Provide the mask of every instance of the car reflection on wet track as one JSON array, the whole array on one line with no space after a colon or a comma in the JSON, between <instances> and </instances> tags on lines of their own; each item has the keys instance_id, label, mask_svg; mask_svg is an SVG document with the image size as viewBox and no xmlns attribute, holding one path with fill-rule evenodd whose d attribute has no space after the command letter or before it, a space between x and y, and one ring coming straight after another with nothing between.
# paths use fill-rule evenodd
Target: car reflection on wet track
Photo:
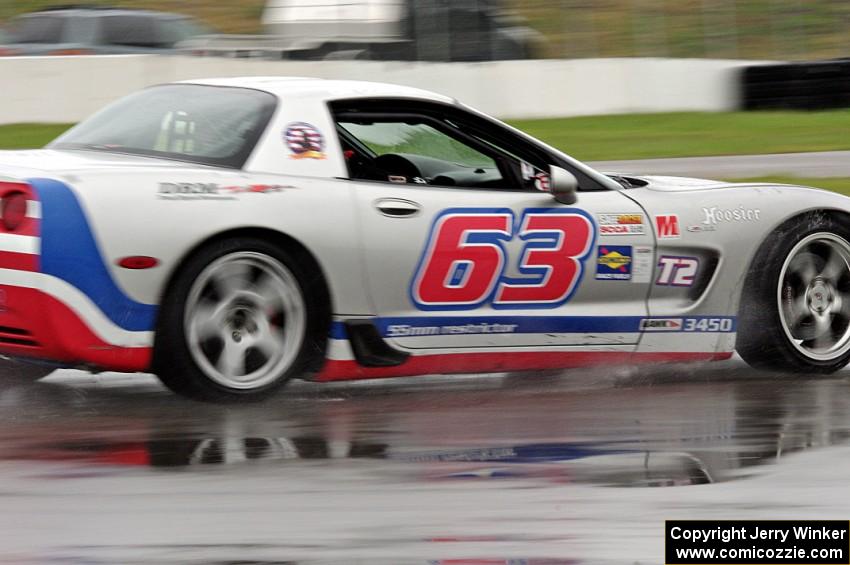
<instances>
[{"instance_id":1,"label":"car reflection on wet track","mask_svg":"<svg viewBox=\"0 0 850 565\"><path fill-rule=\"evenodd\" d=\"M698 458L686 453L657 453L617 448L617 444L597 443L571 443L536 444L428 452L403 456L392 456L388 444L348 442L332 443L323 438L307 437L294 438L276 437L216 437L193 440L168 440L152 439L146 443L70 442L58 445L43 445L32 452L19 455L25 459L78 461L90 465L181 467L200 465L229 465L252 462L283 462L296 460L347 459L368 458L417 464L424 470L422 477L432 479L538 478L569 482L584 481L623 486L664 486L711 483L711 477ZM566 465L591 458L595 459L576 468Z\"/></svg>"},{"instance_id":2,"label":"car reflection on wet track","mask_svg":"<svg viewBox=\"0 0 850 565\"><path fill-rule=\"evenodd\" d=\"M789 453L846 441L850 419L846 409L849 403L842 379L791 379L787 377L730 380L728 372L705 370L678 384L675 372L619 378L545 377L533 385L517 379L466 378L454 383L377 384L373 386L295 387L290 394L260 405L215 407L168 398L151 387L142 394L136 384L126 387L100 386L82 379L50 379L0 396L0 413L17 414L0 432L0 460L36 460L75 461L85 465L146 466L159 468L246 464L281 465L298 461L369 459L411 464L420 470L418 477L432 479L477 479L530 478L621 486L674 486L711 483L737 477L739 469L772 462ZM11 403L9 394L24 395ZM732 370L746 378L748 370Z\"/></svg>"},{"instance_id":3,"label":"car reflection on wet track","mask_svg":"<svg viewBox=\"0 0 850 565\"><path fill-rule=\"evenodd\" d=\"M0 562L27 563L338 563L466 563L545 564L588 563L588 556L609 555L590 562L617 563L628 553L630 562L653 562L653 534L674 507L703 517L700 488L722 493L737 517L762 505L772 517L784 507L772 489L752 501L723 487L764 488L765 470L798 451L828 452L850 443L850 401L846 373L823 379L756 374L734 362L697 370L676 368L639 373L627 371L575 371L558 375L434 378L327 386L297 382L277 398L260 404L219 406L191 402L165 392L153 378L63 372L28 386L0 385ZM631 549L611 547L606 527L617 520L631 525L630 540L642 548L633 560ZM802 473L792 479L802 493L827 494ZM843 496L830 492L828 499L796 498L794 512ZM822 468L841 466L842 451ZM643 515L652 516L644 527L632 519ZM619 487L680 487L625 490Z\"/></svg>"}]
</instances>

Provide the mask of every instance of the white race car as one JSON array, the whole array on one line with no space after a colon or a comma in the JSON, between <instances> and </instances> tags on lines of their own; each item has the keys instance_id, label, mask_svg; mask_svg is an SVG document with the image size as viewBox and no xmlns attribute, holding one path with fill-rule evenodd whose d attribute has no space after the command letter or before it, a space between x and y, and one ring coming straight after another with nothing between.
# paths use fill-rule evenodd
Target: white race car
<instances>
[{"instance_id":1,"label":"white race car","mask_svg":"<svg viewBox=\"0 0 850 565\"><path fill-rule=\"evenodd\" d=\"M155 372L172 390L200 399L261 399L294 377L326 381L439 373L501 372L585 366L726 359L736 350L753 366L824 374L845 366L850 355L850 199L823 191L776 185L734 185L704 180L603 175L535 139L446 97L411 88L373 83L257 77L196 81L152 87L114 103L40 150L0 152L0 352L8 356L104 370Z\"/></svg>"}]
</instances>

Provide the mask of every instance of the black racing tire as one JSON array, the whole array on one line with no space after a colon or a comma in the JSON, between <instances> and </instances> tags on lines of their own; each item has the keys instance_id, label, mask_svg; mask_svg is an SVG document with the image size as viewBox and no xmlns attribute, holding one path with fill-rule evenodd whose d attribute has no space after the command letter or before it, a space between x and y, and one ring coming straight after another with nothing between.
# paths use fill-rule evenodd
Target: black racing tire
<instances>
[{"instance_id":1,"label":"black racing tire","mask_svg":"<svg viewBox=\"0 0 850 565\"><path fill-rule=\"evenodd\" d=\"M324 286L315 283L322 275L314 272L297 252L260 238L239 236L218 241L204 247L190 257L175 276L163 298L155 338L152 368L162 382L174 392L193 399L218 402L252 402L270 397L292 378L305 376L318 366L317 356L323 355L327 336L326 294L318 290Z\"/></svg>"},{"instance_id":2,"label":"black racing tire","mask_svg":"<svg viewBox=\"0 0 850 565\"><path fill-rule=\"evenodd\" d=\"M842 214L814 212L789 220L770 235L757 252L744 283L738 321L736 351L749 365L757 369L791 373L830 374L844 367L850 360L850 219Z\"/></svg>"}]
</instances>

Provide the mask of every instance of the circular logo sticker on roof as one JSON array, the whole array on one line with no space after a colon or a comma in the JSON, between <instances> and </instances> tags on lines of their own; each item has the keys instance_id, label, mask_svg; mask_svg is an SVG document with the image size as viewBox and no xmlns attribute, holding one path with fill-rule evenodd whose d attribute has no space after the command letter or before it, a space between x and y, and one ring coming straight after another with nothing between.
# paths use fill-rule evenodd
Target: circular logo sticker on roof
<instances>
[{"instance_id":1,"label":"circular logo sticker on roof","mask_svg":"<svg viewBox=\"0 0 850 565\"><path fill-rule=\"evenodd\" d=\"M323 152L324 146L324 140L322 134L315 127L310 124L302 122L295 122L288 125L284 133L284 139L289 149L292 153L291 158L296 159L325 159L327 155Z\"/></svg>"}]
</instances>

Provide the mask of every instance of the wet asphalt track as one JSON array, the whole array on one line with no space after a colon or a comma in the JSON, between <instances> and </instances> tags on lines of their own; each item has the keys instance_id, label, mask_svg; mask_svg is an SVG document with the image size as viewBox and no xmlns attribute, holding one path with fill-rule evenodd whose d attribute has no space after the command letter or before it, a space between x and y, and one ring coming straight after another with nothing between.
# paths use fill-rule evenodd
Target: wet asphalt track
<instances>
[{"instance_id":1,"label":"wet asphalt track","mask_svg":"<svg viewBox=\"0 0 850 565\"><path fill-rule=\"evenodd\" d=\"M267 403L244 406L207 405L181 399L164 390L152 377L62 371L32 385L3 385L0 398L0 563L441 563L440 559L487 559L486 563L660 563L662 520L673 517L847 518L850 423L850 372L826 379L757 374L735 360L697 368L574 370L557 375L434 377L341 385L295 384Z\"/></svg>"}]
</instances>

